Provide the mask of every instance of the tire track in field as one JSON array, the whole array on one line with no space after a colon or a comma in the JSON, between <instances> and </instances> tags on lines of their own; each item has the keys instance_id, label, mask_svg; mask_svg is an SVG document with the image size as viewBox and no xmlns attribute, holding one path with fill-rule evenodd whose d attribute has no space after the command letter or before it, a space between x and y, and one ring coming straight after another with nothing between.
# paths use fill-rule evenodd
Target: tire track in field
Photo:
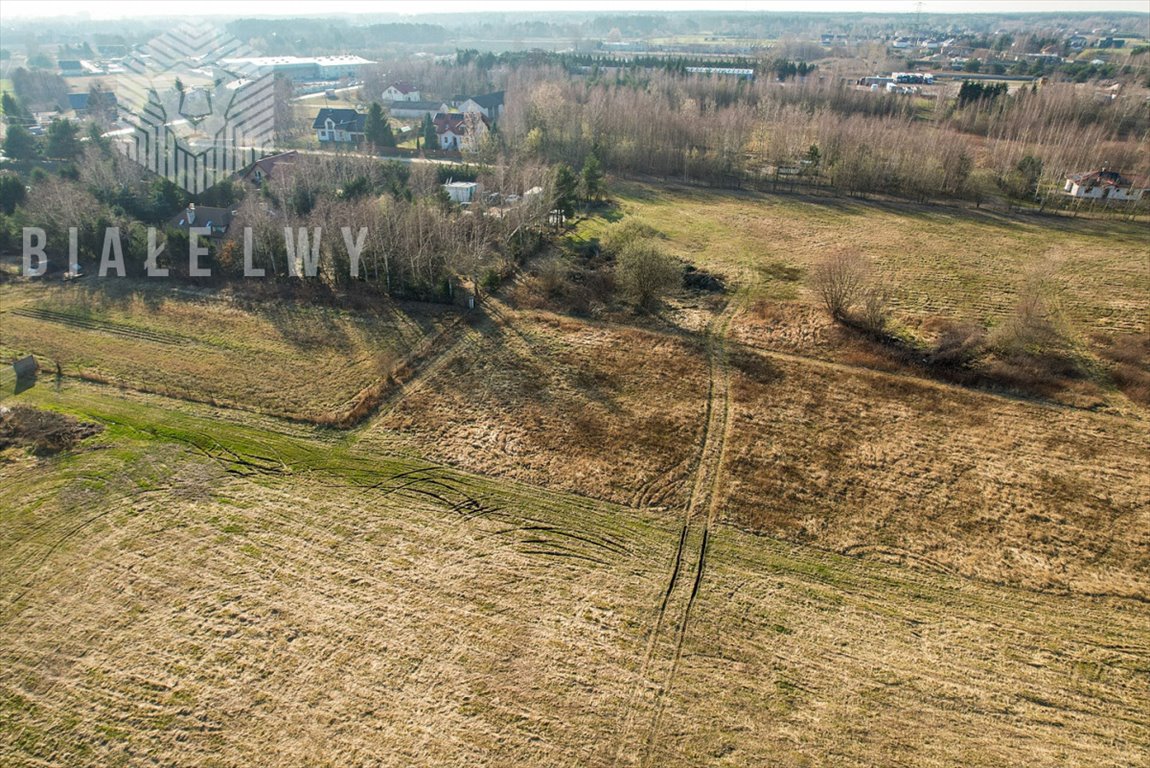
<instances>
[{"instance_id":1,"label":"tire track in field","mask_svg":"<svg viewBox=\"0 0 1150 768\"><path fill-rule=\"evenodd\" d=\"M179 345L200 344L199 339L165 331L145 329L108 320L85 317L57 311L39 308L19 308L11 311L13 315L45 322L51 322L82 330L100 332L122 337L172 346Z\"/></svg>"},{"instance_id":2,"label":"tire track in field","mask_svg":"<svg viewBox=\"0 0 1150 768\"><path fill-rule=\"evenodd\" d=\"M629 698L624 724L614 756L616 765L625 759L640 710L649 710L651 715L641 747L639 765L650 765L659 748L659 732L667 698L674 684L693 607L702 585L712 525L716 519L718 487L730 423L730 368L726 337L732 319L740 304L733 299L707 330L708 361L710 370L702 436L696 461L691 491L685 511L677 549L671 567L671 571L646 647L638 678ZM658 657L661 636L668 634L671 645L667 670L658 684L651 680ZM655 684L654 696L647 708L637 706L641 691Z\"/></svg>"}]
</instances>

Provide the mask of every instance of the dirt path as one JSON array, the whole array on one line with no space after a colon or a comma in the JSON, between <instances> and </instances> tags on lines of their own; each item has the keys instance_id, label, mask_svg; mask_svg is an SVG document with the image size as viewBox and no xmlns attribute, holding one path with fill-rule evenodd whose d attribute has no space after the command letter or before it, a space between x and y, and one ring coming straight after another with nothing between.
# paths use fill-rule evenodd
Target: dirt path
<instances>
[{"instance_id":1,"label":"dirt path","mask_svg":"<svg viewBox=\"0 0 1150 768\"><path fill-rule=\"evenodd\" d=\"M685 511L677 547L635 685L631 693L626 716L613 757L616 764L632 762L637 755L641 766L658 764L661 723L666 701L674 685L693 608L704 578L709 540L717 517L717 492L730 425L730 389L731 377L727 337L730 323L742 304L736 297L711 323L706 333L710 374L705 412L704 428L695 465L691 492ZM647 721L641 744L636 744L639 722Z\"/></svg>"}]
</instances>

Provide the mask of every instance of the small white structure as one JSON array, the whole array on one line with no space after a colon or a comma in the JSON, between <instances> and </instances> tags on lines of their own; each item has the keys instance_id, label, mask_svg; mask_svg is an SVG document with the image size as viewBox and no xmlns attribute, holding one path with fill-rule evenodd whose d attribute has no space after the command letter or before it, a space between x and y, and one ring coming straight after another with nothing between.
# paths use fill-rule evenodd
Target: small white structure
<instances>
[{"instance_id":1,"label":"small white structure","mask_svg":"<svg viewBox=\"0 0 1150 768\"><path fill-rule=\"evenodd\" d=\"M1125 201L1140 201L1150 185L1145 181L1137 182L1123 176L1118 172L1106 169L1067 176L1063 191L1074 198Z\"/></svg>"},{"instance_id":2,"label":"small white structure","mask_svg":"<svg viewBox=\"0 0 1150 768\"><path fill-rule=\"evenodd\" d=\"M731 76L739 79L754 80L754 70L750 68L742 68L699 66L688 66L686 69L687 73L692 74L724 76Z\"/></svg>"},{"instance_id":3,"label":"small white structure","mask_svg":"<svg viewBox=\"0 0 1150 768\"><path fill-rule=\"evenodd\" d=\"M442 185L447 192L452 202L461 204L473 202L478 192L479 185L475 182L454 181Z\"/></svg>"}]
</instances>

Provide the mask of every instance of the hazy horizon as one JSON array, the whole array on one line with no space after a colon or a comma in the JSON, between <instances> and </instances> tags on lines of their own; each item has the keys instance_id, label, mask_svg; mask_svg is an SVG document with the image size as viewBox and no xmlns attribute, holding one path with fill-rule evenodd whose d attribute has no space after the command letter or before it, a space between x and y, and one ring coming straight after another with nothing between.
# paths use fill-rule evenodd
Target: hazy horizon
<instances>
[{"instance_id":1,"label":"hazy horizon","mask_svg":"<svg viewBox=\"0 0 1150 768\"><path fill-rule=\"evenodd\" d=\"M458 0L438 0L414 6L410 3L347 0L330 12L317 12L313 3L296 0L203 0L195 5L199 16L228 16L309 17L363 15L425 16L430 14L583 12L592 13L740 12L942 14L1063 13L1150 13L1145 0L1102 0L1087 4L1077 0L926 0L920 3L910 0L720 0L711 3L698 0L664 0L660 3L646 0L558 0L542 3L519 0L480 0L473 2ZM166 17L181 15L175 7L158 4L112 0L97 4L75 0L8 0L0 13L0 19L79 17L99 19Z\"/></svg>"}]
</instances>

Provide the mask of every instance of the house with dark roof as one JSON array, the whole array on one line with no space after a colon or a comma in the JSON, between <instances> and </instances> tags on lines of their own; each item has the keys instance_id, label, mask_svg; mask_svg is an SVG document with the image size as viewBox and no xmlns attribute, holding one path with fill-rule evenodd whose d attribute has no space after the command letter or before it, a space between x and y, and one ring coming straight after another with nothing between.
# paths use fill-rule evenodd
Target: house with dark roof
<instances>
[{"instance_id":1,"label":"house with dark roof","mask_svg":"<svg viewBox=\"0 0 1150 768\"><path fill-rule=\"evenodd\" d=\"M294 149L262 158L249 166L238 175L240 180L252 184L257 187L279 175L291 171L298 158L298 154Z\"/></svg>"},{"instance_id":2,"label":"house with dark roof","mask_svg":"<svg viewBox=\"0 0 1150 768\"><path fill-rule=\"evenodd\" d=\"M1073 174L1066 177L1064 192L1070 196L1081 199L1128 201L1139 201L1150 188L1148 180L1127 178L1118 172L1104 168L1103 169L1079 174Z\"/></svg>"},{"instance_id":3,"label":"house with dark roof","mask_svg":"<svg viewBox=\"0 0 1150 768\"><path fill-rule=\"evenodd\" d=\"M86 91L84 92L67 94L67 104L68 108L76 112L78 116L84 115L92 109L93 105L91 102L91 92ZM98 100L100 104L97 108L114 114L117 103L116 95L110 91L99 94Z\"/></svg>"},{"instance_id":4,"label":"house with dark roof","mask_svg":"<svg viewBox=\"0 0 1150 768\"><path fill-rule=\"evenodd\" d=\"M480 113L490 121L494 122L498 120L504 108L504 90L473 97L457 96L454 103L458 110L465 113L474 112Z\"/></svg>"},{"instance_id":5,"label":"house with dark roof","mask_svg":"<svg viewBox=\"0 0 1150 768\"><path fill-rule=\"evenodd\" d=\"M186 231L192 228L208 228L212 238L221 238L225 235L236 212L225 208L202 206L197 206L193 203L189 203L186 209L170 220L169 224L174 228Z\"/></svg>"},{"instance_id":6,"label":"house with dark roof","mask_svg":"<svg viewBox=\"0 0 1150 768\"><path fill-rule=\"evenodd\" d=\"M418 88L409 82L404 81L400 81L391 84L384 90L381 99L385 102L420 102L420 93Z\"/></svg>"},{"instance_id":7,"label":"house with dark roof","mask_svg":"<svg viewBox=\"0 0 1150 768\"><path fill-rule=\"evenodd\" d=\"M440 150L475 151L478 147L479 142L488 131L489 127L488 119L479 112L461 113L463 112L447 113L442 112L435 115L433 121Z\"/></svg>"},{"instance_id":8,"label":"house with dark roof","mask_svg":"<svg viewBox=\"0 0 1150 768\"><path fill-rule=\"evenodd\" d=\"M356 143L362 141L365 136L366 115L350 108L321 108L313 122L313 127L316 131L318 140L322 143Z\"/></svg>"},{"instance_id":9,"label":"house with dark roof","mask_svg":"<svg viewBox=\"0 0 1150 768\"><path fill-rule=\"evenodd\" d=\"M85 70L80 60L65 59L61 59L57 61L60 76L64 77L79 76L85 74Z\"/></svg>"}]
</instances>

